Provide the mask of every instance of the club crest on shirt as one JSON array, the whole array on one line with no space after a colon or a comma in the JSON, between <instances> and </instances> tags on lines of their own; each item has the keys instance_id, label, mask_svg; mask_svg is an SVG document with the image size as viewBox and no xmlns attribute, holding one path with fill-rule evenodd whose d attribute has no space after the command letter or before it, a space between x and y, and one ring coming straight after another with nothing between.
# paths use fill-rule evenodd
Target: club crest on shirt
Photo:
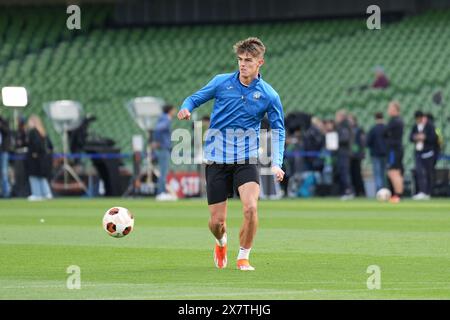
<instances>
[{"instance_id":1,"label":"club crest on shirt","mask_svg":"<svg viewBox=\"0 0 450 320\"><path fill-rule=\"evenodd\" d=\"M253 98L256 100L260 98L261 97L261 93L257 91L257 93L256 91L253 95Z\"/></svg>"}]
</instances>

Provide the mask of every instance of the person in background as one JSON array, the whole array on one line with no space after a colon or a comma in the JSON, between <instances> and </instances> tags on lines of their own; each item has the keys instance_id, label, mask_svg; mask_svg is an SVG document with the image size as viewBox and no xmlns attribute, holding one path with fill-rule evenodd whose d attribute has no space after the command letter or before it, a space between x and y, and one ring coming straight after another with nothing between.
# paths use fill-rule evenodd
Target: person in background
<instances>
[{"instance_id":1,"label":"person in background","mask_svg":"<svg viewBox=\"0 0 450 320\"><path fill-rule=\"evenodd\" d=\"M326 133L335 131L335 124L333 119L327 119L323 121L324 130Z\"/></svg>"},{"instance_id":2,"label":"person in background","mask_svg":"<svg viewBox=\"0 0 450 320\"><path fill-rule=\"evenodd\" d=\"M294 154L295 153L299 153L303 150L304 140L302 134L301 128L297 128L292 132L288 132L286 136L286 152ZM304 158L297 156L292 156L285 159L286 168L286 172L285 179L283 179L287 181L297 173L304 171Z\"/></svg>"},{"instance_id":3,"label":"person in background","mask_svg":"<svg viewBox=\"0 0 450 320\"><path fill-rule=\"evenodd\" d=\"M160 172L156 193L156 200L176 200L175 196L166 192L166 181L169 169L171 150L171 127L172 119L176 113L176 108L172 105L165 105L163 108L163 113L158 120L154 132L152 147L156 154Z\"/></svg>"},{"instance_id":4,"label":"person in background","mask_svg":"<svg viewBox=\"0 0 450 320\"><path fill-rule=\"evenodd\" d=\"M388 169L387 173L393 188L393 194L390 200L391 203L399 203L404 190L403 175L404 168L403 165L403 147L402 140L403 136L404 124L400 114L400 104L396 101L391 101L388 105L388 113L390 117L390 120L387 125L384 132L385 141L387 148L388 163L387 165Z\"/></svg>"},{"instance_id":5,"label":"person in background","mask_svg":"<svg viewBox=\"0 0 450 320\"><path fill-rule=\"evenodd\" d=\"M375 78L372 84L367 84L352 86L347 89L347 94L351 94L354 90L363 91L370 89L385 89L389 87L390 83L390 82L387 76L383 67L381 66L376 66L373 70L375 73Z\"/></svg>"},{"instance_id":6,"label":"person in background","mask_svg":"<svg viewBox=\"0 0 450 320\"><path fill-rule=\"evenodd\" d=\"M335 152L328 147L330 147L327 143L327 138L335 133L335 125L333 119L324 119L323 122L323 126L325 139L324 154L324 165L322 173L322 177L324 185L332 185L334 180L334 176L336 175L335 160Z\"/></svg>"},{"instance_id":7,"label":"person in background","mask_svg":"<svg viewBox=\"0 0 450 320\"><path fill-rule=\"evenodd\" d=\"M364 130L359 126L356 118L353 114L349 114L348 119L352 129L354 139L352 145L350 165L351 179L354 191L356 196L365 196L365 190L364 183L361 170L361 164L365 156L365 149L366 139Z\"/></svg>"},{"instance_id":8,"label":"person in background","mask_svg":"<svg viewBox=\"0 0 450 320\"><path fill-rule=\"evenodd\" d=\"M384 68L380 66L376 66L378 67L375 67L375 79L372 85L372 88L375 89L385 89L389 87L389 80L385 73Z\"/></svg>"},{"instance_id":9,"label":"person in background","mask_svg":"<svg viewBox=\"0 0 450 320\"><path fill-rule=\"evenodd\" d=\"M308 171L322 171L324 164L323 158L319 154L325 146L325 136L324 134L325 130L322 121L316 117L311 118L311 125L306 131L304 135L304 150L310 154L306 155L305 160L305 169Z\"/></svg>"},{"instance_id":10,"label":"person in background","mask_svg":"<svg viewBox=\"0 0 450 320\"><path fill-rule=\"evenodd\" d=\"M345 110L338 110L335 116L336 129L338 136L338 144L339 144L337 152L337 169L339 177L341 196L341 200L348 200L354 198L354 194L352 190L350 178L350 165L351 149L353 142L354 138L352 129Z\"/></svg>"},{"instance_id":11,"label":"person in background","mask_svg":"<svg viewBox=\"0 0 450 320\"><path fill-rule=\"evenodd\" d=\"M2 193L2 197L7 199L10 195L10 186L8 176L8 169L10 145L10 135L11 133L9 127L8 121L0 115L0 173Z\"/></svg>"},{"instance_id":12,"label":"person in background","mask_svg":"<svg viewBox=\"0 0 450 320\"><path fill-rule=\"evenodd\" d=\"M47 199L52 199L53 197L48 181L48 179L51 175L52 171L52 154L53 146L48 136L40 118L36 115L31 115L28 121L28 147L26 159L26 166L31 189L31 195L27 198L31 201Z\"/></svg>"},{"instance_id":13,"label":"person in background","mask_svg":"<svg viewBox=\"0 0 450 320\"><path fill-rule=\"evenodd\" d=\"M19 117L18 120L17 129L14 134L14 152L17 158L13 160L14 180L14 184L12 188L12 195L16 197L28 197L30 194L30 186L29 181L26 170L26 157L28 141L27 132L27 121L25 117Z\"/></svg>"},{"instance_id":14,"label":"person in background","mask_svg":"<svg viewBox=\"0 0 450 320\"><path fill-rule=\"evenodd\" d=\"M427 118L422 111L416 111L415 116L416 124L412 127L409 138L415 145L415 167L418 191L417 194L412 197L415 200L429 200L432 192L433 175L434 171L435 155L435 146L437 139L436 131L433 124L427 120Z\"/></svg>"},{"instance_id":15,"label":"person in background","mask_svg":"<svg viewBox=\"0 0 450 320\"><path fill-rule=\"evenodd\" d=\"M434 169L442 151L443 144L443 140L442 131L435 125L434 116L430 113L426 113L425 115L427 123L432 124L435 129L436 138L434 144L434 154L433 167L433 171L434 173Z\"/></svg>"},{"instance_id":16,"label":"person in background","mask_svg":"<svg viewBox=\"0 0 450 320\"><path fill-rule=\"evenodd\" d=\"M376 191L377 191L386 186L385 180L386 168L386 146L384 136L385 126L383 114L384 113L378 112L375 115L375 124L368 133L367 138L367 147L369 148L372 165L374 179L375 183L375 187Z\"/></svg>"}]
</instances>

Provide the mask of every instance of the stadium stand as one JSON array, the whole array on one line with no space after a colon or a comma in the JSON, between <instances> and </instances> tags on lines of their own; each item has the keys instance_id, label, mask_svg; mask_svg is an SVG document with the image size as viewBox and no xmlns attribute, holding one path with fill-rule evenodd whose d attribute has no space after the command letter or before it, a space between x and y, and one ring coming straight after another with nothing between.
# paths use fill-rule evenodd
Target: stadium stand
<instances>
[{"instance_id":1,"label":"stadium stand","mask_svg":"<svg viewBox=\"0 0 450 320\"><path fill-rule=\"evenodd\" d=\"M450 42L445 40L450 37L450 10L430 11L420 15L406 17L396 22L383 24L382 30L367 30L365 20L348 18L322 21L278 22L253 24L187 26L164 26L116 28L110 21L113 11L93 6L83 9L82 29L73 31L64 28L66 16L60 14L64 7L18 7L0 11L0 85L25 85L30 93L30 108L25 109L24 114L38 113L47 121L42 106L44 102L62 99L78 100L82 103L86 112L97 115L95 131L104 136L114 139L123 152L130 152L132 135L141 132L123 107L126 101L137 96L158 96L176 105L180 105L185 97L202 86L216 73L234 71L235 61L231 47L237 40L249 36L259 36L268 47L262 76L280 92L286 113L299 110L327 118L332 117L338 108L346 108L355 114L366 130L373 123L372 116L376 111L385 111L389 100L396 99L401 102L408 131L413 121L413 114L418 108L434 114L446 140L450 138L447 107L434 104L431 98L435 92L441 91L446 102L450 96L450 69L446 63L450 54ZM390 88L382 90L347 91L350 86L370 85L374 78L373 68L378 65L383 66L391 82ZM413 166L413 151L405 133L405 159L408 169ZM60 141L50 123L45 122L56 146L60 150ZM208 113L211 107L211 103L199 110L199 116Z\"/></svg>"}]
</instances>

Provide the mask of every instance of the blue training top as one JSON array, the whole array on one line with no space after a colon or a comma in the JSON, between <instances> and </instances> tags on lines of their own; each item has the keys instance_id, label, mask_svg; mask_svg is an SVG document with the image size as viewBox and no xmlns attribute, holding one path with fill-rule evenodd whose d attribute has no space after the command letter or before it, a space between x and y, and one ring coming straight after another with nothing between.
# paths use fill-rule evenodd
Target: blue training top
<instances>
[{"instance_id":1,"label":"blue training top","mask_svg":"<svg viewBox=\"0 0 450 320\"><path fill-rule=\"evenodd\" d=\"M261 121L266 113L271 126L272 154L272 164L281 167L283 160L285 138L284 115L282 105L278 93L258 75L258 78L253 80L248 87L239 82L239 72L216 75L205 87L185 99L180 109L187 109L191 112L197 107L214 98L215 100L211 117L210 127L206 136L204 157L208 160L220 163L234 163L249 159L258 157L259 139L259 133Z\"/></svg>"}]
</instances>

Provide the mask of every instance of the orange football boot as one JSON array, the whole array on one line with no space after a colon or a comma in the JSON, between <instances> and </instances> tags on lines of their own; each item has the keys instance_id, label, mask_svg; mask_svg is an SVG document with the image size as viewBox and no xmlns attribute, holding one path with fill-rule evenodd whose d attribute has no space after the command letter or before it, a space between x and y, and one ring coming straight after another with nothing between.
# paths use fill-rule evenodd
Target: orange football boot
<instances>
[{"instance_id":1,"label":"orange football boot","mask_svg":"<svg viewBox=\"0 0 450 320\"><path fill-rule=\"evenodd\" d=\"M238 260L237 261L237 269L244 271L252 271L256 269L250 265L248 259L240 259Z\"/></svg>"},{"instance_id":2,"label":"orange football boot","mask_svg":"<svg viewBox=\"0 0 450 320\"><path fill-rule=\"evenodd\" d=\"M395 195L394 195L390 198L389 202L392 203L399 203L401 200L399 196Z\"/></svg>"},{"instance_id":3,"label":"orange football boot","mask_svg":"<svg viewBox=\"0 0 450 320\"><path fill-rule=\"evenodd\" d=\"M226 243L223 247L219 246L216 242L214 253L214 262L216 267L220 269L225 268L227 265L227 247Z\"/></svg>"}]
</instances>

